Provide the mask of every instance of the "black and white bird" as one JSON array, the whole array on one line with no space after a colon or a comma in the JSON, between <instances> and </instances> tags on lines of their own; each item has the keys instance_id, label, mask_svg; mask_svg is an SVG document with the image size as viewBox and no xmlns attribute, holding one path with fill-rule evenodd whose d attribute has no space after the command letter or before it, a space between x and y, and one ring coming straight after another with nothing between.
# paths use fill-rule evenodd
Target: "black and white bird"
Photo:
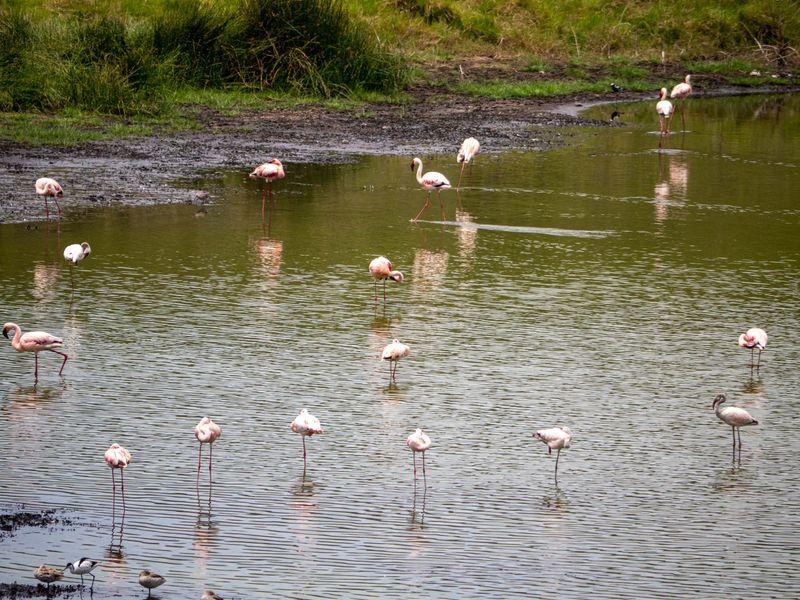
<instances>
[{"instance_id":1,"label":"black and white bird","mask_svg":"<svg viewBox=\"0 0 800 600\"><path fill-rule=\"evenodd\" d=\"M92 584L91 586L92 590L95 580L95 576L92 572L98 565L100 561L95 561L85 557L84 557L71 563L67 563L64 570L69 570L71 574L78 574L81 578L81 584L84 585L84 575L91 575L92 579Z\"/></svg>"},{"instance_id":2,"label":"black and white bird","mask_svg":"<svg viewBox=\"0 0 800 600\"><path fill-rule=\"evenodd\" d=\"M615 83L611 83L610 86L612 91L616 93L623 91L623 88L622 88Z\"/></svg>"}]
</instances>

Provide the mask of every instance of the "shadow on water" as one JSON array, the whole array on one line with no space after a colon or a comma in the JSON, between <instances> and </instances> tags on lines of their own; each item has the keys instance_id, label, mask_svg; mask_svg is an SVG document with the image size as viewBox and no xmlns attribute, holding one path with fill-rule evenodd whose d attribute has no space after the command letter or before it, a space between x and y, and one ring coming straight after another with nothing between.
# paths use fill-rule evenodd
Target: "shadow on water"
<instances>
[{"instance_id":1,"label":"shadow on water","mask_svg":"<svg viewBox=\"0 0 800 600\"><path fill-rule=\"evenodd\" d=\"M410 512L410 517L409 530L414 531L422 531L425 527L426 502L427 496L427 484L425 480L418 485L416 478L413 483L412 502L412 506ZM421 493L418 493L418 487L422 488Z\"/></svg>"},{"instance_id":2,"label":"shadow on water","mask_svg":"<svg viewBox=\"0 0 800 600\"><path fill-rule=\"evenodd\" d=\"M7 411L14 415L18 413L22 413L28 410L40 408L44 405L60 400L69 387L67 382L63 380L54 385L46 386L39 384L27 386L20 386L9 392L6 396L6 402L0 407L0 411Z\"/></svg>"}]
</instances>

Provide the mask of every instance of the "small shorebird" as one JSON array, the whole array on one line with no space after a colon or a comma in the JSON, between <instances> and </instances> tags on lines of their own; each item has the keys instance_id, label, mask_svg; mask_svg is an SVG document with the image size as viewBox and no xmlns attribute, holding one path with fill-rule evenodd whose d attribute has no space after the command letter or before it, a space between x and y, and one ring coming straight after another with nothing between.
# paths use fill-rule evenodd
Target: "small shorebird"
<instances>
[{"instance_id":1,"label":"small shorebird","mask_svg":"<svg viewBox=\"0 0 800 600\"><path fill-rule=\"evenodd\" d=\"M54 582L63 578L63 571L44 565L40 565L34 572L34 577L47 585L48 594L49 596L49 585Z\"/></svg>"},{"instance_id":2,"label":"small shorebird","mask_svg":"<svg viewBox=\"0 0 800 600\"><path fill-rule=\"evenodd\" d=\"M411 223L416 223L419 217L422 213L429 205L430 197L433 190L438 190L439 197L443 220L444 218L444 206L442 202L440 194L442 190L451 189L450 181L441 173L432 171L422 174L422 160L416 157L412 161L411 167L413 171L416 167L416 178L418 182L428 193L423 206L417 215L412 219Z\"/></svg>"},{"instance_id":3,"label":"small shorebird","mask_svg":"<svg viewBox=\"0 0 800 600\"><path fill-rule=\"evenodd\" d=\"M224 598L215 593L213 590L205 590L200 600L224 600Z\"/></svg>"},{"instance_id":4,"label":"small shorebird","mask_svg":"<svg viewBox=\"0 0 800 600\"><path fill-rule=\"evenodd\" d=\"M35 189L37 194L45 197L46 213L46 218L49 219L49 209L47 199L48 197L52 197L57 206L59 219L61 218L61 213L57 198L63 196L63 190L60 184L55 179L44 177L46 178L39 178L35 183Z\"/></svg>"},{"instance_id":5,"label":"small shorebird","mask_svg":"<svg viewBox=\"0 0 800 600\"><path fill-rule=\"evenodd\" d=\"M121 490L123 506L123 516L125 508L124 483L124 469L128 466L132 459L131 453L125 448L114 442L104 454L104 459L111 469L112 475L112 514L115 514L115 495L116 491L115 474L116 469L120 469L121 479Z\"/></svg>"},{"instance_id":6,"label":"small shorebird","mask_svg":"<svg viewBox=\"0 0 800 600\"><path fill-rule=\"evenodd\" d=\"M463 141L457 156L457 162L462 164L459 180L457 187L457 191L459 191L465 165L471 162L472 158L477 154L480 148L480 143L473 137L468 137Z\"/></svg>"},{"instance_id":7,"label":"small shorebird","mask_svg":"<svg viewBox=\"0 0 800 600\"><path fill-rule=\"evenodd\" d=\"M72 563L68 563L63 570L68 570L73 574L77 574L81 576L81 585L84 585L84 575L91 575L92 579L91 589L92 589L95 581L95 575L91 572L96 568L100 561L89 560L91 559L84 557Z\"/></svg>"},{"instance_id":8,"label":"small shorebird","mask_svg":"<svg viewBox=\"0 0 800 600\"><path fill-rule=\"evenodd\" d=\"M303 442L304 471L306 466L306 455L307 457L305 437L309 437L315 434L321 434L324 432L319 419L307 411L304 407L299 414L290 425L291 431L301 435Z\"/></svg>"},{"instance_id":9,"label":"small shorebird","mask_svg":"<svg viewBox=\"0 0 800 600\"><path fill-rule=\"evenodd\" d=\"M423 477L426 478L425 457L425 451L431 447L431 440L429 436L423 432L420 428L417 428L414 433L409 435L406 441L406 445L412 450L413 462L413 474L416 479L416 452L422 452Z\"/></svg>"},{"instance_id":10,"label":"small shorebird","mask_svg":"<svg viewBox=\"0 0 800 600\"><path fill-rule=\"evenodd\" d=\"M272 185L272 181L284 178L285 174L283 166L280 160L273 158L255 168L254 171L249 174L249 178L254 179L261 178L265 180L265 184L262 196L262 222L265 217L265 205L267 190L269 191L270 207L272 207L273 202Z\"/></svg>"},{"instance_id":11,"label":"small shorebird","mask_svg":"<svg viewBox=\"0 0 800 600\"><path fill-rule=\"evenodd\" d=\"M195 427L194 432L195 436L199 443L199 451L197 471L198 481L201 467L202 451L203 444L208 444L210 449L209 466L209 478L211 478L213 455L213 444L221 435L221 429L214 421L207 417L203 417Z\"/></svg>"},{"instance_id":12,"label":"small shorebird","mask_svg":"<svg viewBox=\"0 0 800 600\"><path fill-rule=\"evenodd\" d=\"M761 352L766 348L768 340L767 332L760 328L750 328L744 333L740 335L738 342L739 346L751 350L751 368L755 367L760 369L760 364ZM756 349L758 350L758 364L754 366L754 358L753 354Z\"/></svg>"},{"instance_id":13,"label":"small shorebird","mask_svg":"<svg viewBox=\"0 0 800 600\"><path fill-rule=\"evenodd\" d=\"M571 444L572 433L568 427L556 426L555 427L539 430L531 434L547 445L549 455L553 449L557 449L557 458L555 468L555 480L557 484L557 472L561 449L569 448Z\"/></svg>"},{"instance_id":14,"label":"small shorebird","mask_svg":"<svg viewBox=\"0 0 800 600\"><path fill-rule=\"evenodd\" d=\"M377 280L383 280L383 287L384 303L386 300L386 280L390 279L398 283L402 283L404 279L403 275L400 271L394 270L391 262L385 256L379 256L371 261L369 265L369 271L374 280L374 299L377 304Z\"/></svg>"},{"instance_id":15,"label":"small shorebird","mask_svg":"<svg viewBox=\"0 0 800 600\"><path fill-rule=\"evenodd\" d=\"M156 574L148 570L140 571L138 580L140 585L148 590L148 598L150 598L152 590L164 584L166 580L163 576Z\"/></svg>"},{"instance_id":16,"label":"small shorebird","mask_svg":"<svg viewBox=\"0 0 800 600\"><path fill-rule=\"evenodd\" d=\"M731 406L721 409L721 404L727 400L725 394L720 394L715 397L712 406L716 415L720 420L732 427L733 445L735 449L737 434L738 433L739 447L741 450L741 443L740 428L744 426L756 425L760 424L745 409Z\"/></svg>"},{"instance_id":17,"label":"small shorebird","mask_svg":"<svg viewBox=\"0 0 800 600\"><path fill-rule=\"evenodd\" d=\"M8 339L8 332L13 329L16 331L12 340L12 347L19 352L33 352L35 355L35 384L38 380L38 353L47 350L60 355L64 357L59 373L60 376L68 359L68 355L53 349L63 347L63 340L46 332L40 331L29 332L22 335L20 327L14 323L9 322L4 324L2 332L5 338Z\"/></svg>"},{"instance_id":18,"label":"small shorebird","mask_svg":"<svg viewBox=\"0 0 800 600\"><path fill-rule=\"evenodd\" d=\"M669 96L677 101L685 99L692 93L692 87L690 81L691 76L688 73L685 77L684 82L678 84L673 87ZM682 128L685 132L685 125L684 110L681 111L682 121ZM676 102L676 106L680 103Z\"/></svg>"},{"instance_id":19,"label":"small shorebird","mask_svg":"<svg viewBox=\"0 0 800 600\"><path fill-rule=\"evenodd\" d=\"M63 255L65 260L73 264L76 264L91 254L91 249L87 241L80 244L71 244L64 249Z\"/></svg>"},{"instance_id":20,"label":"small shorebird","mask_svg":"<svg viewBox=\"0 0 800 600\"><path fill-rule=\"evenodd\" d=\"M396 374L397 364L400 359L406 357L410 354L410 347L402 343L398 339L394 339L391 343L384 347L382 351L382 359L389 361L390 371L390 379L396 381Z\"/></svg>"},{"instance_id":21,"label":"small shorebird","mask_svg":"<svg viewBox=\"0 0 800 600\"><path fill-rule=\"evenodd\" d=\"M660 99L656 106L656 110L659 120L660 133L662 137L669 134L670 120L673 113L673 105L667 98L667 88L661 88Z\"/></svg>"}]
</instances>

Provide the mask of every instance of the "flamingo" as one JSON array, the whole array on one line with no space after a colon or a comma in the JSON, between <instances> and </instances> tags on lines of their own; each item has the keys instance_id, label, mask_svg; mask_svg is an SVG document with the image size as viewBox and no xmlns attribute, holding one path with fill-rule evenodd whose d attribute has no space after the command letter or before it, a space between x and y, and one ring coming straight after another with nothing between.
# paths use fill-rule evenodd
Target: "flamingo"
<instances>
[{"instance_id":1,"label":"flamingo","mask_svg":"<svg viewBox=\"0 0 800 600\"><path fill-rule=\"evenodd\" d=\"M40 565L34 572L34 577L39 581L46 583L49 596L49 585L54 582L63 578L63 571L44 565Z\"/></svg>"},{"instance_id":2,"label":"flamingo","mask_svg":"<svg viewBox=\"0 0 800 600\"><path fill-rule=\"evenodd\" d=\"M306 447L305 436L309 437L315 434L321 434L324 432L319 419L307 411L304 407L299 414L290 425L291 431L302 435L303 445L304 471L306 467Z\"/></svg>"},{"instance_id":3,"label":"flamingo","mask_svg":"<svg viewBox=\"0 0 800 600\"><path fill-rule=\"evenodd\" d=\"M735 449L737 434L738 432L739 446L741 451L741 443L740 428L744 426L756 425L760 424L747 411L741 408L732 406L722 409L720 407L726 400L725 394L720 394L715 397L712 406L716 415L720 420L732 427L733 445Z\"/></svg>"},{"instance_id":4,"label":"flamingo","mask_svg":"<svg viewBox=\"0 0 800 600\"><path fill-rule=\"evenodd\" d=\"M9 322L4 324L2 333L7 340L8 338L8 332L12 329L16 330L12 342L12 347L19 352L35 352L35 383L38 382L38 353L47 350L60 355L64 357L59 373L60 376L68 359L68 355L53 349L63 347L63 340L46 332L40 331L29 332L23 335L19 326L14 323Z\"/></svg>"},{"instance_id":5,"label":"flamingo","mask_svg":"<svg viewBox=\"0 0 800 600\"><path fill-rule=\"evenodd\" d=\"M95 569L99 565L99 561L90 560L89 558L84 557L71 563L67 563L64 570L70 569L68 570L73 574L79 574L81 577L81 585L84 585L84 580L83 576L87 574L92 576L92 583L90 588L92 591L95 580L95 575L91 571Z\"/></svg>"},{"instance_id":6,"label":"flamingo","mask_svg":"<svg viewBox=\"0 0 800 600\"><path fill-rule=\"evenodd\" d=\"M148 570L141 570L138 579L140 585L148 590L148 598L150 598L152 590L164 584L166 580L163 576L156 574Z\"/></svg>"},{"instance_id":7,"label":"flamingo","mask_svg":"<svg viewBox=\"0 0 800 600\"><path fill-rule=\"evenodd\" d=\"M416 480L416 452L422 452L423 475L424 479L426 477L425 462L425 451L431 447L431 440L429 436L423 432L420 428L417 428L414 433L409 435L406 441L406 445L412 450L413 462L413 475Z\"/></svg>"},{"instance_id":8,"label":"flamingo","mask_svg":"<svg viewBox=\"0 0 800 600\"><path fill-rule=\"evenodd\" d=\"M480 144L476 138L468 137L463 141L457 156L457 162L462 164L459 180L457 187L458 192L460 189L460 185L464 170L465 165L471 162L472 158L477 154L480 148Z\"/></svg>"},{"instance_id":9,"label":"flamingo","mask_svg":"<svg viewBox=\"0 0 800 600\"><path fill-rule=\"evenodd\" d=\"M273 158L255 168L253 172L248 175L252 179L261 178L265 180L265 185L262 197L262 221L264 220L265 214L265 204L267 189L269 190L270 205L271 207L273 202L272 187L272 180L281 179L285 177L284 169L280 160Z\"/></svg>"},{"instance_id":10,"label":"flamingo","mask_svg":"<svg viewBox=\"0 0 800 600\"><path fill-rule=\"evenodd\" d=\"M396 374L397 364L400 359L406 357L410 354L410 347L402 343L398 339L394 339L391 343L384 347L382 351L382 359L389 361L390 371L390 379L396 381Z\"/></svg>"},{"instance_id":11,"label":"flamingo","mask_svg":"<svg viewBox=\"0 0 800 600\"><path fill-rule=\"evenodd\" d=\"M660 100L656 105L656 111L659 117L659 124L661 136L667 135L669 132L669 127L670 119L673 113L673 105L667 98L667 89L662 86L660 94Z\"/></svg>"},{"instance_id":12,"label":"flamingo","mask_svg":"<svg viewBox=\"0 0 800 600\"><path fill-rule=\"evenodd\" d=\"M444 218L444 207L440 196L441 190L451 188L450 182L445 176L438 172L432 171L422 174L422 160L416 157L412 161L411 170L417 169L416 176L417 182L425 188L428 192L424 205L416 216L412 219L411 223L416 223L419 217L429 204L431 194L434 189L438 191L442 213L442 218Z\"/></svg>"},{"instance_id":13,"label":"flamingo","mask_svg":"<svg viewBox=\"0 0 800 600\"><path fill-rule=\"evenodd\" d=\"M557 458L555 468L555 480L557 484L557 472L561 449L565 449L570 447L572 438L572 432L568 427L560 426L539 430L533 433L533 437L537 438L547 445L548 449L548 454L551 454L552 449L557 449Z\"/></svg>"},{"instance_id":14,"label":"flamingo","mask_svg":"<svg viewBox=\"0 0 800 600\"><path fill-rule=\"evenodd\" d=\"M125 508L124 483L124 478L123 471L130 463L132 459L132 455L127 449L114 442L104 454L104 459L111 469L112 475L112 514L115 514L115 496L116 488L114 471L119 468L121 476L121 489L123 505L123 516Z\"/></svg>"},{"instance_id":15,"label":"flamingo","mask_svg":"<svg viewBox=\"0 0 800 600\"><path fill-rule=\"evenodd\" d=\"M678 100L686 99L692 92L692 87L690 81L691 76L688 73L685 77L684 82L678 84L673 87L670 93L670 97L673 99ZM685 132L685 124L684 111L681 111L682 119L682 127Z\"/></svg>"},{"instance_id":16,"label":"flamingo","mask_svg":"<svg viewBox=\"0 0 800 600\"><path fill-rule=\"evenodd\" d=\"M740 335L738 342L739 346L751 350L751 369L753 366L754 358L753 354L756 349L758 350L758 363L755 367L760 369L760 362L761 352L766 348L768 340L767 332L760 328L750 328L744 333Z\"/></svg>"},{"instance_id":17,"label":"flamingo","mask_svg":"<svg viewBox=\"0 0 800 600\"><path fill-rule=\"evenodd\" d=\"M197 473L198 482L201 467L202 451L203 444L208 443L210 448L209 467L209 478L211 478L213 455L213 444L221 435L221 429L214 421L207 417L203 417L195 427L194 432L195 436L199 443L199 451Z\"/></svg>"},{"instance_id":18,"label":"flamingo","mask_svg":"<svg viewBox=\"0 0 800 600\"><path fill-rule=\"evenodd\" d=\"M390 279L398 283L402 283L404 278L403 274L399 271L393 270L393 265L385 256L379 256L371 261L369 265L369 271L374 280L374 299L377 304L377 280L383 280L384 303L386 300L386 280Z\"/></svg>"},{"instance_id":19,"label":"flamingo","mask_svg":"<svg viewBox=\"0 0 800 600\"><path fill-rule=\"evenodd\" d=\"M61 218L61 213L57 198L59 197L63 197L63 191L62 186L54 179L45 177L43 178L39 178L35 183L35 189L37 194L45 197L46 213L46 218L49 219L49 209L47 200L48 196L53 198L58 210L58 217Z\"/></svg>"},{"instance_id":20,"label":"flamingo","mask_svg":"<svg viewBox=\"0 0 800 600\"><path fill-rule=\"evenodd\" d=\"M87 242L83 242L80 244L71 244L64 249L63 255L65 260L75 265L91 254L91 248Z\"/></svg>"}]
</instances>

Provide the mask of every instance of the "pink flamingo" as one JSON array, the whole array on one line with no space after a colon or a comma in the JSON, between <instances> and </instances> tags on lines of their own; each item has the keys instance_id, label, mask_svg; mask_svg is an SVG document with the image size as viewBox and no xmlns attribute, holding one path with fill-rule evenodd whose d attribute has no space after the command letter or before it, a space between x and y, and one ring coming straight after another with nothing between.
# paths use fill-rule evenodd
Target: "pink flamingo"
<instances>
[{"instance_id":1,"label":"pink flamingo","mask_svg":"<svg viewBox=\"0 0 800 600\"><path fill-rule=\"evenodd\" d=\"M480 148L480 143L473 137L468 137L463 141L457 156L457 162L462 164L459 180L457 187L457 191L459 191L465 165L471 162L472 158L477 154Z\"/></svg>"},{"instance_id":2,"label":"pink flamingo","mask_svg":"<svg viewBox=\"0 0 800 600\"><path fill-rule=\"evenodd\" d=\"M766 347L768 340L767 332L760 328L750 328L744 333L740 335L738 342L739 346L751 350L751 369L754 365L754 350L758 349L758 363L755 367L760 369L760 363L761 353Z\"/></svg>"},{"instance_id":3,"label":"pink flamingo","mask_svg":"<svg viewBox=\"0 0 800 600\"><path fill-rule=\"evenodd\" d=\"M272 184L273 180L285 178L285 174L283 166L280 160L276 159L269 159L266 163L262 164L255 168L253 172L248 175L252 179L261 178L265 180L265 185L262 197L262 222L265 217L265 205L267 190L269 190L270 206L271 208L273 203Z\"/></svg>"},{"instance_id":4,"label":"pink flamingo","mask_svg":"<svg viewBox=\"0 0 800 600\"><path fill-rule=\"evenodd\" d=\"M315 434L321 434L324 432L319 419L310 413L304 408L290 425L290 430L302 436L303 446L304 471L306 467L306 447L305 436L309 437Z\"/></svg>"},{"instance_id":5,"label":"pink flamingo","mask_svg":"<svg viewBox=\"0 0 800 600\"><path fill-rule=\"evenodd\" d=\"M63 340L48 333L40 331L28 332L23 335L20 328L17 324L9 322L4 324L2 333L7 340L10 329L16 329L15 334L12 340L12 347L19 352L35 352L35 383L38 382L38 353L45 350L53 352L64 357L59 373L60 376L68 359L68 355L53 349L63 347Z\"/></svg>"},{"instance_id":6,"label":"pink flamingo","mask_svg":"<svg viewBox=\"0 0 800 600\"><path fill-rule=\"evenodd\" d=\"M377 304L377 280L383 280L383 287L384 303L386 300L386 280L390 279L398 283L402 283L404 278L403 274L399 271L393 270L393 265L385 256L379 256L371 261L369 265L369 271L374 280L374 299Z\"/></svg>"},{"instance_id":7,"label":"pink flamingo","mask_svg":"<svg viewBox=\"0 0 800 600\"><path fill-rule=\"evenodd\" d=\"M437 190L439 197L443 220L444 218L444 207L440 196L441 190L451 189L450 182L445 176L438 172L428 172L422 175L422 163L421 159L415 157L412 162L411 166L412 170L417 169L416 176L417 182L425 188L428 192L424 205L416 216L412 219L411 223L416 223L419 217L429 205L431 194L433 190Z\"/></svg>"},{"instance_id":8,"label":"pink flamingo","mask_svg":"<svg viewBox=\"0 0 800 600\"><path fill-rule=\"evenodd\" d=\"M203 444L208 444L210 449L209 466L209 479L211 479L213 456L213 444L221 435L221 429L214 421L207 417L203 417L195 427L194 432L195 436L199 443L199 451L197 473L198 482L201 467L202 451Z\"/></svg>"},{"instance_id":9,"label":"pink flamingo","mask_svg":"<svg viewBox=\"0 0 800 600\"><path fill-rule=\"evenodd\" d=\"M572 432L568 427L556 426L555 427L539 430L533 433L533 437L537 438L547 445L548 449L548 454L551 454L552 449L557 449L557 458L555 466L555 480L557 484L557 472L561 449L569 448L571 444Z\"/></svg>"},{"instance_id":10,"label":"pink flamingo","mask_svg":"<svg viewBox=\"0 0 800 600\"><path fill-rule=\"evenodd\" d=\"M390 371L390 379L396 381L396 374L397 364L400 359L406 357L410 354L410 347L402 343L398 339L394 339L391 343L384 347L382 351L382 359L389 361Z\"/></svg>"},{"instance_id":11,"label":"pink flamingo","mask_svg":"<svg viewBox=\"0 0 800 600\"><path fill-rule=\"evenodd\" d=\"M688 98L688 97L692 92L692 87L690 81L691 76L688 73L685 77L684 82L678 84L673 87L670 93L670 97L676 101ZM682 121L682 127L685 132L685 124L684 111L681 111ZM677 106L678 102L676 102L676 113L677 111Z\"/></svg>"},{"instance_id":12,"label":"pink flamingo","mask_svg":"<svg viewBox=\"0 0 800 600\"><path fill-rule=\"evenodd\" d=\"M406 445L412 450L413 462L413 475L416 480L416 452L422 452L423 477L426 478L425 459L425 451L431 447L431 440L429 436L423 432L420 428L417 428L414 433L409 435L406 441Z\"/></svg>"},{"instance_id":13,"label":"pink flamingo","mask_svg":"<svg viewBox=\"0 0 800 600\"><path fill-rule=\"evenodd\" d=\"M123 506L123 515L125 510L124 481L123 470L130 464L132 457L131 453L125 448L114 442L104 454L104 459L111 469L112 475L112 514L115 514L115 497L116 489L115 474L115 469L119 469L121 476L121 490Z\"/></svg>"},{"instance_id":14,"label":"pink flamingo","mask_svg":"<svg viewBox=\"0 0 800 600\"><path fill-rule=\"evenodd\" d=\"M715 411L716 416L722 421L732 427L733 447L735 448L736 444L737 432L739 440L739 447L741 450L741 445L740 428L744 426L756 425L760 424L747 411L741 408L730 406L721 410L720 405L726 401L726 395L720 394L715 397L712 407Z\"/></svg>"},{"instance_id":15,"label":"pink flamingo","mask_svg":"<svg viewBox=\"0 0 800 600\"><path fill-rule=\"evenodd\" d=\"M659 117L659 121L660 133L662 137L669 133L670 120L673 113L673 105L667 98L667 89L662 87L660 94L660 100L656 105L656 111Z\"/></svg>"},{"instance_id":16,"label":"pink flamingo","mask_svg":"<svg viewBox=\"0 0 800 600\"><path fill-rule=\"evenodd\" d=\"M47 200L48 196L53 198L58 210L58 217L61 218L61 213L57 198L63 196L63 190L60 184L54 179L44 177L46 178L39 178L35 183L35 189L37 194L45 197L46 211L46 218L49 219L49 209Z\"/></svg>"}]
</instances>

